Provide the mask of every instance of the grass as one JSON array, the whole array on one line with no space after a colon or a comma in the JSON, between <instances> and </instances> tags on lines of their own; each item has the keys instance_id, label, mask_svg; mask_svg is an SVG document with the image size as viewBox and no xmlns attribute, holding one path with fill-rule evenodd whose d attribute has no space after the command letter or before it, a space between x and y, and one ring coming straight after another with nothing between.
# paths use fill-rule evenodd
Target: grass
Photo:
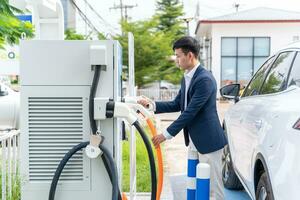
<instances>
[{"instance_id":1,"label":"grass","mask_svg":"<svg viewBox=\"0 0 300 200\"><path fill-rule=\"evenodd\" d=\"M21 190L20 185L20 177L17 172L17 176L15 176L12 180L12 186L11 191L12 189L12 194L9 198L8 193L8 186L6 185L7 186L6 189L6 199L9 200L19 200L21 199L20 188ZM2 180L1 182L2 178L2 174L0 174L0 188L1 192L0 196L0 200L2 200ZM6 173L6 182L8 185L8 176ZM12 174L11 176L13 176Z\"/></svg>"},{"instance_id":2,"label":"grass","mask_svg":"<svg viewBox=\"0 0 300 200\"><path fill-rule=\"evenodd\" d=\"M136 133L136 172L137 170L136 178L137 192L150 192L151 190L151 179L149 161L147 151L142 139L138 133ZM129 192L130 188L130 163L129 165L130 159L130 149L129 141L123 141L123 154L122 161L123 169L122 174L123 172L122 181L122 190L125 192ZM156 153L153 151L155 158L156 160ZM148 129L146 133L149 133ZM149 139L150 141L150 137L148 137ZM153 149L154 151L154 146Z\"/></svg>"}]
</instances>

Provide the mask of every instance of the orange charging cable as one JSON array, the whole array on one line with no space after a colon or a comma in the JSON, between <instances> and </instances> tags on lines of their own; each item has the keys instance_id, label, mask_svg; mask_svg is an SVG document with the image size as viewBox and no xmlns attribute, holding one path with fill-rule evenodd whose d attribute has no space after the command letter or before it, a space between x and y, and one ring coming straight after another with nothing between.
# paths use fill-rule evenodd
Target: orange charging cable
<instances>
[{"instance_id":1,"label":"orange charging cable","mask_svg":"<svg viewBox=\"0 0 300 200\"><path fill-rule=\"evenodd\" d=\"M163 168L163 161L162 152L159 144L158 148L156 148L157 159L158 165L158 176L157 189L156 200L160 200L161 192L162 194L163 180L164 175ZM148 125L150 129L152 137L156 136L157 135L157 131L151 119L150 118L146 118L141 112L139 113L145 118ZM122 200L128 200L124 192L122 195Z\"/></svg>"},{"instance_id":2,"label":"orange charging cable","mask_svg":"<svg viewBox=\"0 0 300 200\"><path fill-rule=\"evenodd\" d=\"M156 148L157 159L158 167L158 174L157 189L156 200L160 200L161 195L162 191L163 183L164 172L163 167L163 160L162 153L160 145ZM133 105L135 106L141 107L137 109L137 113L141 115L146 121L151 133L152 137L156 136L157 135L157 131L152 120L151 119L150 115L144 109L141 105L137 104L138 105ZM122 196L122 200L127 200L127 198L125 194L123 192ZM144 114L142 113L143 109L146 113Z\"/></svg>"},{"instance_id":3,"label":"orange charging cable","mask_svg":"<svg viewBox=\"0 0 300 200\"><path fill-rule=\"evenodd\" d=\"M158 174L157 191L156 200L160 200L161 192L162 194L163 180L164 173L163 170L163 163L162 152L160 146L160 144L156 149L157 158L158 164ZM157 135L157 131L151 119L147 118L146 121L150 129L152 136L153 137Z\"/></svg>"},{"instance_id":4,"label":"orange charging cable","mask_svg":"<svg viewBox=\"0 0 300 200\"><path fill-rule=\"evenodd\" d=\"M126 194L124 193L122 193L122 200L128 200Z\"/></svg>"}]
</instances>

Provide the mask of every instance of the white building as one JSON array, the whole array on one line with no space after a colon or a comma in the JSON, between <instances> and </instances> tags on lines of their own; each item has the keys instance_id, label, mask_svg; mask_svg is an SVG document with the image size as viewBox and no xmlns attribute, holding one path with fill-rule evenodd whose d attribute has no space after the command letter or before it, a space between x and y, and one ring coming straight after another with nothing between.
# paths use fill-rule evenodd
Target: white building
<instances>
[{"instance_id":1,"label":"white building","mask_svg":"<svg viewBox=\"0 0 300 200\"><path fill-rule=\"evenodd\" d=\"M300 12L293 12L268 8L256 8L250 10L238 12L223 16L199 21L196 30L196 36L201 42L202 48L200 58L204 65L212 72L216 79L219 88L227 83L238 82L245 85L256 71L263 63L266 58L276 52L281 47L298 40L300 36Z\"/></svg>"},{"instance_id":2,"label":"white building","mask_svg":"<svg viewBox=\"0 0 300 200\"><path fill-rule=\"evenodd\" d=\"M63 6L64 18L64 28L67 29L72 29L76 30L76 11L75 7L72 3L71 0L61 0L62 6Z\"/></svg>"}]
</instances>

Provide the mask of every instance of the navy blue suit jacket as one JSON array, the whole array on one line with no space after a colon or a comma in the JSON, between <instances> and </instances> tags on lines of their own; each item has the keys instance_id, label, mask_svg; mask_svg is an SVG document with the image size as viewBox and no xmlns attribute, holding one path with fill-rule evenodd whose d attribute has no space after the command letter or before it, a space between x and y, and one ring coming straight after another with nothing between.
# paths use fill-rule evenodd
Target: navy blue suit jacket
<instances>
[{"instance_id":1,"label":"navy blue suit jacket","mask_svg":"<svg viewBox=\"0 0 300 200\"><path fill-rule=\"evenodd\" d=\"M184 110L185 90L185 82L183 77L181 84L181 88L177 96L173 101L161 102L156 102L156 113L176 112L181 111L181 115L166 129L172 136L176 136L183 128L186 147L189 145L189 134L198 152L203 154L210 153L221 149L228 143L220 124L216 108L216 99L217 87L216 82L211 73L206 70L200 65L195 72L190 84L187 95L187 106Z\"/></svg>"}]
</instances>

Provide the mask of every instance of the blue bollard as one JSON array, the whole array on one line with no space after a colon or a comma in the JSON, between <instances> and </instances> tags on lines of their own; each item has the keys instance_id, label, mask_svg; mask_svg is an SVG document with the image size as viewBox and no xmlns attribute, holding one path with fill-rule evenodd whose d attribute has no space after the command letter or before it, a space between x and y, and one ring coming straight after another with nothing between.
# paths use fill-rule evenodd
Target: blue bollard
<instances>
[{"instance_id":1,"label":"blue bollard","mask_svg":"<svg viewBox=\"0 0 300 200\"><path fill-rule=\"evenodd\" d=\"M187 200L195 200L196 196L196 169L197 165L199 162L198 156L198 152L189 148L188 152L188 156L187 179Z\"/></svg>"},{"instance_id":2,"label":"blue bollard","mask_svg":"<svg viewBox=\"0 0 300 200\"><path fill-rule=\"evenodd\" d=\"M197 166L197 171L196 190L196 200L209 200L210 198L210 165L206 163L199 163Z\"/></svg>"}]
</instances>

